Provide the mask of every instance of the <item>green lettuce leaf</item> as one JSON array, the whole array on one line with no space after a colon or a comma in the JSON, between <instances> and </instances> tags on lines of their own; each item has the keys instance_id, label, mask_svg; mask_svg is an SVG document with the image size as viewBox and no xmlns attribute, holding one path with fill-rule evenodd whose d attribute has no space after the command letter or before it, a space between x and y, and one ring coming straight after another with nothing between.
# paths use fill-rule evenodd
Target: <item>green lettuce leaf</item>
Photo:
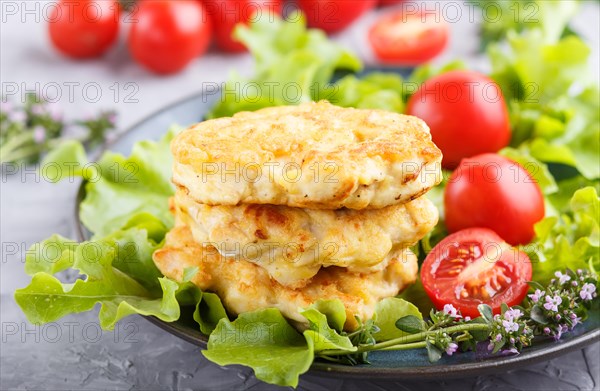
<instances>
[{"instance_id":1,"label":"green lettuce leaf","mask_svg":"<svg viewBox=\"0 0 600 391\"><path fill-rule=\"evenodd\" d=\"M173 226L173 219L168 209L168 198L175 192L170 180L172 161L169 145L171 140L179 129L174 127L159 142L143 141L136 143L130 156L126 158L118 153L107 152L95 163L87 162L81 143L66 143L61 149L49 154L44 162L45 165L54 165L59 168L61 175L51 177L57 180L67 177L80 176L87 180L85 197L80 206L80 216L84 225L98 237L103 237L118 229L135 214L144 212L154 215L167 227Z\"/></svg>"},{"instance_id":2,"label":"green lettuce leaf","mask_svg":"<svg viewBox=\"0 0 600 391\"><path fill-rule=\"evenodd\" d=\"M359 78L353 75L349 75L328 87L321 90L317 100L326 99L336 105L344 107L351 107L367 109L380 109L402 113L404 111L403 92L403 81L400 75L389 73L377 73L369 74L363 78Z\"/></svg>"},{"instance_id":3,"label":"green lettuce leaf","mask_svg":"<svg viewBox=\"0 0 600 391\"><path fill-rule=\"evenodd\" d=\"M590 265L596 270L600 270L600 201L595 187L586 187L576 191L570 200L568 210L558 216L550 216L535 224L536 237L532 243L522 246L522 250L528 253L533 265L533 280L542 284L546 284L553 278L555 270L586 268Z\"/></svg>"},{"instance_id":4,"label":"green lettuce leaf","mask_svg":"<svg viewBox=\"0 0 600 391\"><path fill-rule=\"evenodd\" d=\"M600 193L600 179L593 180L589 180L582 176L575 176L557 182L558 191L547 196L549 201L558 214L568 212L570 207L570 201L574 193L578 190L587 187L593 187L597 193Z\"/></svg>"},{"instance_id":5,"label":"green lettuce leaf","mask_svg":"<svg viewBox=\"0 0 600 391\"><path fill-rule=\"evenodd\" d=\"M249 79L233 73L225 85L222 97L206 116L210 118L230 116L240 111L252 111L271 106L297 104L314 100L323 95L321 90L326 89L336 70L358 71L363 67L359 59L328 38L323 31L306 28L306 22L303 16L294 13L288 20L261 18L247 26L239 24L234 31L234 37L248 47L255 61L255 75Z\"/></svg>"},{"instance_id":6,"label":"green lettuce leaf","mask_svg":"<svg viewBox=\"0 0 600 391\"><path fill-rule=\"evenodd\" d=\"M512 130L511 146L521 149L525 149L530 157L544 163L558 163L571 166L588 179L594 179L600 177L600 165L598 161L600 154L600 92L597 85L591 76L588 60L591 50L583 41L574 36L567 36L555 42L549 43L540 29L534 29L520 35L508 33L508 46L493 45L489 48L489 54L492 65L492 78L499 84L508 103Z\"/></svg>"},{"instance_id":7,"label":"green lettuce leaf","mask_svg":"<svg viewBox=\"0 0 600 391\"><path fill-rule=\"evenodd\" d=\"M405 289L405 290L397 297L415 305L419 309L421 313L427 314L435 307L429 296L425 291L422 282L419 277L416 282Z\"/></svg>"},{"instance_id":8,"label":"green lettuce leaf","mask_svg":"<svg viewBox=\"0 0 600 391\"><path fill-rule=\"evenodd\" d=\"M220 298L216 294L208 292L201 292L192 318L199 324L200 329L203 334L208 335L212 333L221 319L229 319Z\"/></svg>"},{"instance_id":9,"label":"green lettuce leaf","mask_svg":"<svg viewBox=\"0 0 600 391\"><path fill-rule=\"evenodd\" d=\"M416 68L411 74L404 86L403 90L404 100L407 101L410 96L418 90L424 82L431 78L453 70L462 70L467 68L464 62L459 60L454 60L442 66L436 66L429 64L425 64Z\"/></svg>"},{"instance_id":10,"label":"green lettuce leaf","mask_svg":"<svg viewBox=\"0 0 600 391\"><path fill-rule=\"evenodd\" d=\"M481 26L482 48L493 42L504 40L509 31L520 32L536 28L541 29L546 42L554 42L564 35L573 33L567 25L578 10L578 1L511 0L513 1L504 1L494 2L492 6L488 6L485 2L477 1L471 1L476 5L482 7L485 13Z\"/></svg>"},{"instance_id":11,"label":"green lettuce leaf","mask_svg":"<svg viewBox=\"0 0 600 391\"><path fill-rule=\"evenodd\" d=\"M160 276L152 263L150 247L157 245L139 232L140 227L133 227L121 231L104 240L90 241L76 244L67 239L56 236L41 243L39 251L35 251L26 259L28 272L35 273L29 285L15 292L15 299L31 323L40 324L54 321L68 314L91 310L97 303L101 304L99 315L100 324L103 329L113 329L116 322L126 316L133 314L152 315L166 321L178 320L180 313L180 306L175 296L181 291L178 283ZM71 283L63 283L52 274L68 268L76 270L83 278ZM47 256L43 246L57 247L61 252L59 258L53 253ZM128 239L137 240L129 243L134 247L138 246L143 250L137 251L124 250L123 244ZM127 274L120 269L126 270Z\"/></svg>"},{"instance_id":12,"label":"green lettuce leaf","mask_svg":"<svg viewBox=\"0 0 600 391\"><path fill-rule=\"evenodd\" d=\"M412 315L422 320L422 314L416 306L405 300L398 298L387 298L382 300L376 305L374 318L376 327L379 327L380 331L374 334L376 341L383 341L401 337L408 334L397 328L395 324L397 320L405 316Z\"/></svg>"},{"instance_id":13,"label":"green lettuce leaf","mask_svg":"<svg viewBox=\"0 0 600 391\"><path fill-rule=\"evenodd\" d=\"M551 194L557 192L558 188L554 177L550 172L547 165L539 161L529 154L529 153L525 148L517 149L507 147L498 152L500 154L522 165L529 173L534 181L537 183L544 194Z\"/></svg>"},{"instance_id":14,"label":"green lettuce leaf","mask_svg":"<svg viewBox=\"0 0 600 391\"><path fill-rule=\"evenodd\" d=\"M303 332L304 336L314 347L314 352L331 349L336 349L345 350L351 352L356 350L356 348L348 337L340 335L337 331L329 326L328 317L314 308L308 308L306 309L301 309L299 313L309 321L309 328Z\"/></svg>"},{"instance_id":15,"label":"green lettuce leaf","mask_svg":"<svg viewBox=\"0 0 600 391\"><path fill-rule=\"evenodd\" d=\"M346 321L346 313L345 308L342 302L338 299L330 300L320 299L315 302L307 308L314 309L326 316L328 325L339 333L343 332L343 328Z\"/></svg>"},{"instance_id":16,"label":"green lettuce leaf","mask_svg":"<svg viewBox=\"0 0 600 391\"><path fill-rule=\"evenodd\" d=\"M240 364L253 368L257 378L269 383L285 386L297 387L299 375L307 371L313 362L314 350L311 339L306 339L291 326L277 309L267 309L242 314L235 320L221 319L209 338L208 349L201 352L205 357L220 365Z\"/></svg>"}]
</instances>

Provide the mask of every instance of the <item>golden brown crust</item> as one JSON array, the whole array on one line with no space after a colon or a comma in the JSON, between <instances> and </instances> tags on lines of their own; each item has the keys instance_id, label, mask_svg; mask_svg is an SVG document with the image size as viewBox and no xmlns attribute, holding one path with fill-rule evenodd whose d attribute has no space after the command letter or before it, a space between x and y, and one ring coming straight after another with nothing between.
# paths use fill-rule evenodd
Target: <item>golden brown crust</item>
<instances>
[{"instance_id":1,"label":"golden brown crust","mask_svg":"<svg viewBox=\"0 0 600 391\"><path fill-rule=\"evenodd\" d=\"M422 194L441 181L440 161L441 153L433 143L427 126L419 118L378 110L364 110L338 107L323 101L295 106L274 107L252 112L242 112L231 117L205 121L185 130L174 139L171 146L174 157L173 180L175 184L185 187L196 201L212 205L235 205L239 203L273 204L307 208L334 209L345 207L354 209L379 208L408 201L417 194Z\"/></svg>"},{"instance_id":2,"label":"golden brown crust","mask_svg":"<svg viewBox=\"0 0 600 391\"><path fill-rule=\"evenodd\" d=\"M167 234L165 246L154 253L153 258L156 265L165 276L181 281L185 267L198 266L198 272L191 280L201 289L217 293L228 311L233 315L265 308L278 308L285 317L304 325L306 321L298 312L298 308L305 308L319 299L340 299L345 306L347 313L346 329L354 329L356 325L354 315L364 320L372 317L377 302L386 297L395 296L408 285L415 282L418 268L416 257L407 249L391 260L385 269L370 273L353 273L343 268L336 267L322 268L303 289L294 289L284 286L273 280L263 268L242 259L235 260L222 257L214 248L201 246L194 241L190 229L183 225L178 225Z\"/></svg>"},{"instance_id":3,"label":"golden brown crust","mask_svg":"<svg viewBox=\"0 0 600 391\"><path fill-rule=\"evenodd\" d=\"M197 243L214 246L224 256L241 257L265 268L274 279L286 286L301 287L324 266L346 267L355 272L366 272L383 268L398 249L412 246L434 227L438 219L437 209L428 199L422 197L408 203L379 209L359 210L344 209L334 210L324 210L306 209L275 205L244 204L236 206L213 206L197 203L180 188L175 194L176 219L189 226Z\"/></svg>"}]
</instances>

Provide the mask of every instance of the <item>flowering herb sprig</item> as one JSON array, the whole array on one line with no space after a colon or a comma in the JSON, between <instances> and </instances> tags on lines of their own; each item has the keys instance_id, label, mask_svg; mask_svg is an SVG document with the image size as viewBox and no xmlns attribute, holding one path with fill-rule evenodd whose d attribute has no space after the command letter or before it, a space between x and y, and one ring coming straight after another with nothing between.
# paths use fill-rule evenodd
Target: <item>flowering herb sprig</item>
<instances>
[{"instance_id":1,"label":"flowering herb sprig","mask_svg":"<svg viewBox=\"0 0 600 391\"><path fill-rule=\"evenodd\" d=\"M460 312L450 304L446 304L442 310L432 310L427 321L413 315L404 316L396 321L396 327L405 333L405 336L377 343L373 335L377 333L377 328L371 321L363 323L355 332L342 334L351 337L352 343L358 348L352 352L345 350L324 350L316 353L318 357L331 361L353 364L367 362L367 352L379 350L403 350L419 348L426 348L430 362L434 362L440 359L444 354L451 355L458 351L474 350L478 343L486 343L488 351L493 354L500 352L516 354L526 347L532 344L535 336L551 336L558 340L566 332L578 325L586 316L588 311L597 301L598 280L595 273L585 270L574 272L568 270L564 273L558 271L554 280L545 288L536 283L530 283L535 290L524 303L525 307L501 305L501 314L494 315L490 306L483 304L477 306L481 316L474 319L462 316Z\"/></svg>"},{"instance_id":2,"label":"flowering herb sprig","mask_svg":"<svg viewBox=\"0 0 600 391\"><path fill-rule=\"evenodd\" d=\"M530 315L538 334L551 336L558 340L566 332L573 329L586 317L587 311L591 306L593 301L597 296L597 280L590 272L579 269L576 273L568 269L565 273L556 272L555 277L546 288L536 283L531 283L535 290L533 294L528 295L528 300L531 308Z\"/></svg>"},{"instance_id":3,"label":"flowering herb sprig","mask_svg":"<svg viewBox=\"0 0 600 391\"><path fill-rule=\"evenodd\" d=\"M27 94L24 104L20 106L14 105L9 101L2 101L0 108L0 163L20 163L31 164L39 162L43 154L57 147L66 140L77 140L83 143L87 148L94 148L104 141L115 127L115 120L116 116L114 111L102 111L96 116L85 120L66 122L56 104L46 102L35 94Z\"/></svg>"}]
</instances>

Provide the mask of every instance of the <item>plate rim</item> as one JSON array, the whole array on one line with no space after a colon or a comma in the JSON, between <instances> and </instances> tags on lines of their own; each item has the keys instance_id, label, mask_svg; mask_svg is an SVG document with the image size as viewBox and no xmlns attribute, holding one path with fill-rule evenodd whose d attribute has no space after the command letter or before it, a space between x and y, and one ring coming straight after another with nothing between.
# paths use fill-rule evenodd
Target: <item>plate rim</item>
<instances>
[{"instance_id":1,"label":"plate rim","mask_svg":"<svg viewBox=\"0 0 600 391\"><path fill-rule=\"evenodd\" d=\"M503 357L495 357L483 360L465 363L407 367L403 366L385 368L366 365L354 366L327 363L315 361L306 373L324 375L336 378L340 377L358 379L376 375L379 378L388 380L417 379L457 378L471 376L476 376L507 371L523 365L529 365L552 359L573 351L579 350L591 343L600 341L600 328L595 328L569 340L552 343L534 352ZM124 136L133 132L145 123L166 112L193 99L204 97L205 91L201 90L171 103L146 115L119 133L117 137L109 142L102 145L91 157L95 160L114 145L119 143ZM200 333L204 338L200 338L187 334L180 329L174 326L174 322L165 322L153 316L139 316L161 329L177 337L202 349L206 349L209 337ZM80 204L85 194L86 181L82 179L77 190L73 214L76 235L79 242L87 240L84 227L80 217Z\"/></svg>"}]
</instances>

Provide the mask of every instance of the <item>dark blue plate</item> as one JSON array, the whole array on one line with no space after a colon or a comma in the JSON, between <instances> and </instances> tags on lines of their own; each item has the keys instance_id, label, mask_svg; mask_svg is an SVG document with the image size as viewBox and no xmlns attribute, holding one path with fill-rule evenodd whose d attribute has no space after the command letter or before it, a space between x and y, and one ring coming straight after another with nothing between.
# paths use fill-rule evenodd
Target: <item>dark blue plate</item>
<instances>
[{"instance_id":1,"label":"dark blue plate","mask_svg":"<svg viewBox=\"0 0 600 391\"><path fill-rule=\"evenodd\" d=\"M436 363L429 363L425 350L373 352L369 355L370 365L346 366L315 361L310 371L327 372L329 376L337 376L362 378L413 379L427 379L470 376L505 371L540 361L548 360L571 351L580 349L600 339L600 314L595 312L581 325L572 332L564 335L563 339L557 342L551 339L541 339L518 355L492 357L474 352L457 354L450 357L446 356ZM146 139L159 139L171 125L176 124L184 126L199 122L219 97L218 92L211 95L199 93L164 108L134 125L117 140L106 148L127 155L135 142ZM183 309L181 318L177 322L168 323L153 317L147 317L148 320L164 330L200 347L205 348L207 343L207 336L201 333L192 318L193 308L187 311ZM90 236L79 218L79 203L86 193L83 184L79 190L75 214L79 239L84 240Z\"/></svg>"}]
</instances>

